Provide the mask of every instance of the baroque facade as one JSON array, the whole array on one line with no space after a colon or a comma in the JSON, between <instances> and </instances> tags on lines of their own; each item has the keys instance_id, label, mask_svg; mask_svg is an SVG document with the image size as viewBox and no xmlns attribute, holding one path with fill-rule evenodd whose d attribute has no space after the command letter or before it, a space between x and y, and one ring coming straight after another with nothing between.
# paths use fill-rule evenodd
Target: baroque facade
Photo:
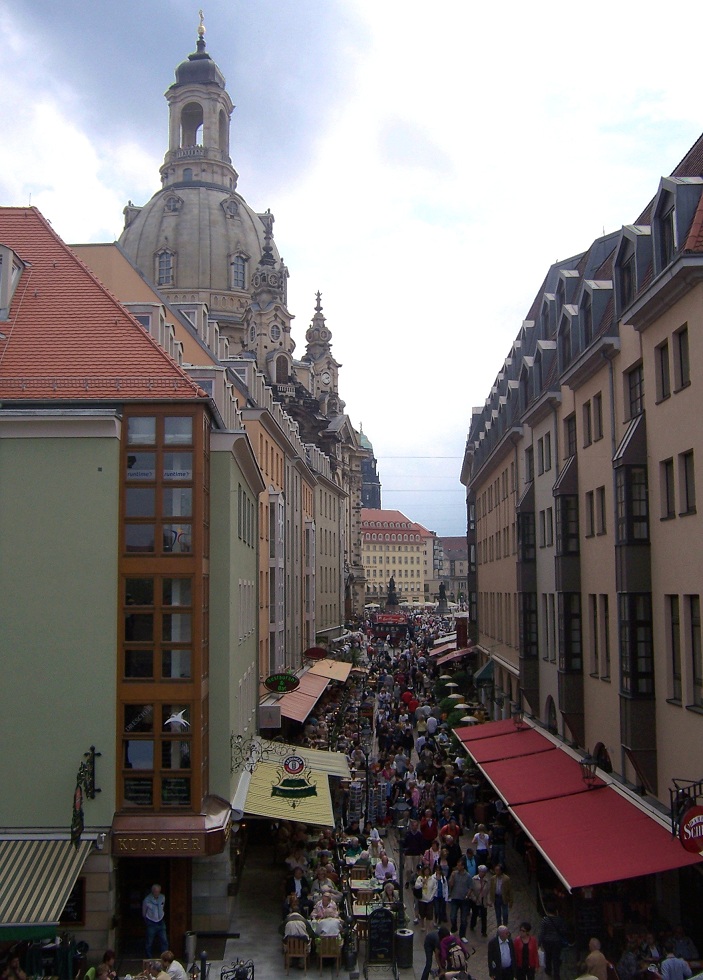
<instances>
[{"instance_id":1,"label":"baroque facade","mask_svg":"<svg viewBox=\"0 0 703 980\"><path fill-rule=\"evenodd\" d=\"M268 487L259 500L262 541L259 584L261 678L284 667L300 667L302 651L318 639L340 634L345 620L362 612L365 587L360 543L361 465L367 455L345 411L339 392L339 363L332 354L332 336L318 292L302 358L296 358L287 298L288 271L274 243L272 211L254 212L238 191L238 175L230 158L230 124L233 105L220 70L207 52L201 27L195 52L177 67L175 81L165 93L169 108L169 141L161 171L161 188L143 208L130 203L125 209L125 227L120 239L120 247L174 308L198 325L232 385ZM334 527L318 527L319 521L336 523ZM315 512L318 497L325 517ZM323 530L323 547L316 539Z\"/></svg>"}]
</instances>

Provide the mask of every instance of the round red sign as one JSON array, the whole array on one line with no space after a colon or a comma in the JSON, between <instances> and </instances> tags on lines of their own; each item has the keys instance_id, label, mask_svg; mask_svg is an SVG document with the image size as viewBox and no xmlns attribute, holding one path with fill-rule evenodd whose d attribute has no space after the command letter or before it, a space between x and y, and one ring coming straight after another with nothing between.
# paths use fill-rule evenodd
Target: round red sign
<instances>
[{"instance_id":1,"label":"round red sign","mask_svg":"<svg viewBox=\"0 0 703 980\"><path fill-rule=\"evenodd\" d=\"M684 848L689 851L696 853L703 853L703 806L692 806L686 811L679 824L679 838Z\"/></svg>"},{"instance_id":2,"label":"round red sign","mask_svg":"<svg viewBox=\"0 0 703 980\"><path fill-rule=\"evenodd\" d=\"M304 652L303 657L309 660L318 661L324 659L328 656L328 651L321 647L311 647Z\"/></svg>"}]
</instances>

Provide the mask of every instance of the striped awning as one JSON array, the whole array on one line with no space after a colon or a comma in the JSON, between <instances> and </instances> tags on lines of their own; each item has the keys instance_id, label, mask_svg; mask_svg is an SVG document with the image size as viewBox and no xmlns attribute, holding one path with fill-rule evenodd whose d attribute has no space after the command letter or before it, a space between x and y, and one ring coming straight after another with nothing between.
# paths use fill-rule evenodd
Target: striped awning
<instances>
[{"instance_id":1,"label":"striped awning","mask_svg":"<svg viewBox=\"0 0 703 980\"><path fill-rule=\"evenodd\" d=\"M300 683L297 689L282 696L278 702L281 708L282 716L303 723L317 703L323 692L330 682L329 678L313 675L308 672L300 678Z\"/></svg>"},{"instance_id":2,"label":"striped awning","mask_svg":"<svg viewBox=\"0 0 703 980\"><path fill-rule=\"evenodd\" d=\"M318 826L334 827L333 809L327 773L309 768L305 759L305 768L291 772L287 767L285 758L279 764L272 762L261 762L251 775L246 786L246 795L243 810L244 814L278 820L292 820Z\"/></svg>"},{"instance_id":3,"label":"striped awning","mask_svg":"<svg viewBox=\"0 0 703 980\"><path fill-rule=\"evenodd\" d=\"M336 681L346 681L352 668L351 663L327 659L316 662L306 674L324 677Z\"/></svg>"},{"instance_id":4,"label":"striped awning","mask_svg":"<svg viewBox=\"0 0 703 980\"><path fill-rule=\"evenodd\" d=\"M84 839L76 847L68 840L13 839L0 841L0 939L40 938L54 934L66 903L91 849L92 841Z\"/></svg>"}]
</instances>

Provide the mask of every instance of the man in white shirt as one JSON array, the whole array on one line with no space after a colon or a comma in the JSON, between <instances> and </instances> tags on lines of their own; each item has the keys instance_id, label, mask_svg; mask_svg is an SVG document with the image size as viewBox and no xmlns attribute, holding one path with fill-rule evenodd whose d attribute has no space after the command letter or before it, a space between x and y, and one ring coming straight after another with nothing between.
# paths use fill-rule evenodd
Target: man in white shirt
<instances>
[{"instance_id":1,"label":"man in white shirt","mask_svg":"<svg viewBox=\"0 0 703 980\"><path fill-rule=\"evenodd\" d=\"M161 962L162 968L169 976L173 980L187 980L187 974L182 964L176 960L173 951L167 950L161 955Z\"/></svg>"}]
</instances>

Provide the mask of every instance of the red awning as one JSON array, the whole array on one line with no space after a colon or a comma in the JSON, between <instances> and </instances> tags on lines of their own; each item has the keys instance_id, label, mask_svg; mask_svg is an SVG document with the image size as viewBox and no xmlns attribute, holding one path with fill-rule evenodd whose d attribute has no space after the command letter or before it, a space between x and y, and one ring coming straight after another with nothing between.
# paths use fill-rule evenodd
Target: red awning
<instances>
[{"instance_id":1,"label":"red awning","mask_svg":"<svg viewBox=\"0 0 703 980\"><path fill-rule=\"evenodd\" d=\"M701 862L701 856L685 851L679 842L647 811L599 778L591 790L584 784L578 761L532 727L517 732L511 719L454 730L465 748L510 808L514 817L534 842L547 861L569 889L657 873Z\"/></svg>"},{"instance_id":2,"label":"red awning","mask_svg":"<svg viewBox=\"0 0 703 980\"><path fill-rule=\"evenodd\" d=\"M284 695L278 702L281 708L282 716L300 722L304 722L329 683L329 679L309 672L300 678L300 686L295 690Z\"/></svg>"},{"instance_id":3,"label":"red awning","mask_svg":"<svg viewBox=\"0 0 703 980\"><path fill-rule=\"evenodd\" d=\"M451 641L432 647L429 652L429 656L433 658L449 652L456 650L456 641Z\"/></svg>"},{"instance_id":4,"label":"red awning","mask_svg":"<svg viewBox=\"0 0 703 980\"><path fill-rule=\"evenodd\" d=\"M438 666L452 661L474 652L475 647L466 647L453 652L448 653L440 657L437 661Z\"/></svg>"}]
</instances>

